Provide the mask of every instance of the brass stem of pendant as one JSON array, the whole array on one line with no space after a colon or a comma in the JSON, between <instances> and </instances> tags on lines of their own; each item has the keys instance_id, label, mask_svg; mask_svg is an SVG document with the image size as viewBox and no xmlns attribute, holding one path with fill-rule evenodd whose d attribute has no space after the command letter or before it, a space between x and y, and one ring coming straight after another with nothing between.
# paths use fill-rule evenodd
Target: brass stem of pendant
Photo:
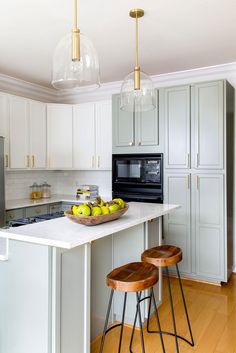
<instances>
[{"instance_id":1,"label":"brass stem of pendant","mask_svg":"<svg viewBox=\"0 0 236 353\"><path fill-rule=\"evenodd\" d=\"M134 73L134 89L136 90L140 90L140 68L139 66L135 66Z\"/></svg>"},{"instance_id":2,"label":"brass stem of pendant","mask_svg":"<svg viewBox=\"0 0 236 353\"><path fill-rule=\"evenodd\" d=\"M72 31L72 61L80 61L80 30L78 28L74 28Z\"/></svg>"}]
</instances>

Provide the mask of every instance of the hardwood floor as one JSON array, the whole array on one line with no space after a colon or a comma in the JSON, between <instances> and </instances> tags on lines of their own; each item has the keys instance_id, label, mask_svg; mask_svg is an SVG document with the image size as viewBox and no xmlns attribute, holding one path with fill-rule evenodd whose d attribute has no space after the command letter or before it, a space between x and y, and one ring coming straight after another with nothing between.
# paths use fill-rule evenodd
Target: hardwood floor
<instances>
[{"instance_id":1,"label":"hardwood floor","mask_svg":"<svg viewBox=\"0 0 236 353\"><path fill-rule=\"evenodd\" d=\"M217 286L189 281L183 280L185 294L195 342L195 347L192 348L182 341L180 341L180 353L236 353L236 275L232 275L231 279L227 285ZM171 282L173 290L174 303L177 323L177 327L179 334L187 338L189 337L178 286L177 279L172 278ZM163 303L159 309L160 318L163 330L173 331L169 303L167 300L168 296L164 279ZM146 353L162 353L159 336L155 334L148 334L144 328ZM117 353L119 334L119 329L115 329L115 332L110 332L107 336L103 353ZM131 329L125 326L121 353L129 353L129 345ZM165 336L166 353L176 353L174 338ZM133 349L134 353L141 353L139 331L136 330ZM92 345L91 353L99 353L100 339L97 339ZM151 327L155 329L156 325L154 318L152 318Z\"/></svg>"}]
</instances>

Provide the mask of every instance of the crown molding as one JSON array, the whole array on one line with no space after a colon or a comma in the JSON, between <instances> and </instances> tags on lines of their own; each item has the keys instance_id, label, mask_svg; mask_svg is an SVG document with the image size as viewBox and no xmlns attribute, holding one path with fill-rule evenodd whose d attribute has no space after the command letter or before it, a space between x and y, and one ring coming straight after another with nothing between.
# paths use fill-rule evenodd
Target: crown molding
<instances>
[{"instance_id":1,"label":"crown molding","mask_svg":"<svg viewBox=\"0 0 236 353\"><path fill-rule=\"evenodd\" d=\"M165 74L155 75L151 76L155 88L159 88L164 87L185 84L189 84L195 82L207 81L219 79L226 79L232 84L236 87L236 62L221 65L217 65L213 66L188 70L169 73ZM101 84L101 87L95 91L91 92L86 91L82 89L77 91L61 91L58 96L58 102L63 103L68 103L73 104L99 100L106 99L110 99L112 94L119 93L123 81L115 81L117 82L112 82Z\"/></svg>"},{"instance_id":2,"label":"crown molding","mask_svg":"<svg viewBox=\"0 0 236 353\"><path fill-rule=\"evenodd\" d=\"M0 74L0 91L7 93L32 99L44 102L57 102L58 98L58 96L57 92L53 89L36 84L32 83L19 79L9 76L2 74Z\"/></svg>"},{"instance_id":3,"label":"crown molding","mask_svg":"<svg viewBox=\"0 0 236 353\"><path fill-rule=\"evenodd\" d=\"M52 88L45 87L40 85L28 82L2 74L0 74L0 91L40 101L54 103L62 103L73 104L99 100L110 99L112 94L119 93L121 87L122 81L118 81L101 84L100 88L94 91L89 91L89 88L69 91L58 91ZM236 62L220 65L175 72L157 75L152 76L153 81L156 88L171 86L218 79L227 79L232 85L236 86Z\"/></svg>"}]
</instances>

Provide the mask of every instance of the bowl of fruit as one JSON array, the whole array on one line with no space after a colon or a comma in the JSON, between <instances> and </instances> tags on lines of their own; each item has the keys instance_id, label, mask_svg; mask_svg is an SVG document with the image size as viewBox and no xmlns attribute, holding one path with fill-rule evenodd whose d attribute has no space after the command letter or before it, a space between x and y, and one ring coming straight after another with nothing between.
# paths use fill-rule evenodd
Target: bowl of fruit
<instances>
[{"instance_id":1,"label":"bowl of fruit","mask_svg":"<svg viewBox=\"0 0 236 353\"><path fill-rule=\"evenodd\" d=\"M129 206L120 198L113 199L112 201L107 202L103 201L100 197L97 197L95 202L88 202L78 205L72 205L71 210L65 211L65 216L74 222L88 226L96 225L115 220L121 217L125 213L127 212Z\"/></svg>"}]
</instances>

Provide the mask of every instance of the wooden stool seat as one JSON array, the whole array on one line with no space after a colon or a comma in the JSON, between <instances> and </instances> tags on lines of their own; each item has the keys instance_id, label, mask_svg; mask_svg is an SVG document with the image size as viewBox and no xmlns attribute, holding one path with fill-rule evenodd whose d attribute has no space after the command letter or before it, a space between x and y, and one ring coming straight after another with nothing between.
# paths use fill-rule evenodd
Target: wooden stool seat
<instances>
[{"instance_id":1,"label":"wooden stool seat","mask_svg":"<svg viewBox=\"0 0 236 353\"><path fill-rule=\"evenodd\" d=\"M147 250L143 252L142 256L142 260L146 263L152 264L158 267L162 267L171 266L175 265L182 260L182 250L179 248L175 246L169 245L162 245Z\"/></svg>"},{"instance_id":2,"label":"wooden stool seat","mask_svg":"<svg viewBox=\"0 0 236 353\"><path fill-rule=\"evenodd\" d=\"M133 262L120 267L115 269L107 275L106 280L107 285L114 290L125 292L137 292L145 290L150 288L154 286L158 281L159 276L158 269L153 265L148 263L142 262Z\"/></svg>"}]
</instances>

